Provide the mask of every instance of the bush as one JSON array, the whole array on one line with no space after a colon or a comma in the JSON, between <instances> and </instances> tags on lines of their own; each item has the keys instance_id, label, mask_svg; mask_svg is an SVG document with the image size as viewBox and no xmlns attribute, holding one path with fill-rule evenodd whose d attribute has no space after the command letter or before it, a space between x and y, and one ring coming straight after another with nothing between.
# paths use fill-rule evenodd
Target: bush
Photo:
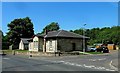
<instances>
[{"instance_id":1,"label":"bush","mask_svg":"<svg viewBox=\"0 0 120 73\"><path fill-rule=\"evenodd\" d=\"M14 50L19 48L19 45L15 45L15 43L12 47L13 51Z\"/></svg>"},{"instance_id":2,"label":"bush","mask_svg":"<svg viewBox=\"0 0 120 73\"><path fill-rule=\"evenodd\" d=\"M6 50L9 49L9 43L5 42L2 42L2 50Z\"/></svg>"}]
</instances>

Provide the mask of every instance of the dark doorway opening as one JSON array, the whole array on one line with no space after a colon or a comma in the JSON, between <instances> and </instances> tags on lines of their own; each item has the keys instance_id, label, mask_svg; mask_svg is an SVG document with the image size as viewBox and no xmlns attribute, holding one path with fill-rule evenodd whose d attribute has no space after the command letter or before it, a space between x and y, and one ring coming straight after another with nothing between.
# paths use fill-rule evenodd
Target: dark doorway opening
<instances>
[{"instance_id":1,"label":"dark doorway opening","mask_svg":"<svg viewBox=\"0 0 120 73\"><path fill-rule=\"evenodd\" d=\"M72 50L75 51L76 45L75 43L72 43Z\"/></svg>"}]
</instances>

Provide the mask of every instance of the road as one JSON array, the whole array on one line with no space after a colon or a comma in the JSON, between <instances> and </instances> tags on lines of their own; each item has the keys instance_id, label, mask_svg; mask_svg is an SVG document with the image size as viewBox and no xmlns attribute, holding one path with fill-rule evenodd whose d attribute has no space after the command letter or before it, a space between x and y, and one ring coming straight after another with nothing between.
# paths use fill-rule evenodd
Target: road
<instances>
[{"instance_id":1,"label":"road","mask_svg":"<svg viewBox=\"0 0 120 73\"><path fill-rule=\"evenodd\" d=\"M32 57L20 55L9 55L3 56L2 61L2 70L5 71L116 71L116 69L115 69L110 66L110 62L113 60L117 59L118 57L117 58L117 53L115 52L111 53L113 54L109 53L111 54L97 55L84 55L72 56L68 56L52 57Z\"/></svg>"}]
</instances>

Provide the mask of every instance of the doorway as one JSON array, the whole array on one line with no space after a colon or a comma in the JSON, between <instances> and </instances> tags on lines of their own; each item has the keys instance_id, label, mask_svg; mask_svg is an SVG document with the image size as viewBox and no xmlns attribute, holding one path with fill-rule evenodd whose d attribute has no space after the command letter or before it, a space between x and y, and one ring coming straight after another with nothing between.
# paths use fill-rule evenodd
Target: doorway
<instances>
[{"instance_id":1,"label":"doorway","mask_svg":"<svg viewBox=\"0 0 120 73\"><path fill-rule=\"evenodd\" d=\"M76 48L76 44L74 43L72 43L72 49L74 52Z\"/></svg>"}]
</instances>

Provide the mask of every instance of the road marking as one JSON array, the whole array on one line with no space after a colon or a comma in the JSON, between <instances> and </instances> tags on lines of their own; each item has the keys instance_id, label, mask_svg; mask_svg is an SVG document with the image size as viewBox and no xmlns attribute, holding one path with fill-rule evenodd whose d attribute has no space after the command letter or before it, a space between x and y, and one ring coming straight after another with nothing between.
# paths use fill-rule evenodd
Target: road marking
<instances>
[{"instance_id":1,"label":"road marking","mask_svg":"<svg viewBox=\"0 0 120 73\"><path fill-rule=\"evenodd\" d=\"M4 58L2 59L7 59L7 60L11 58Z\"/></svg>"},{"instance_id":2,"label":"road marking","mask_svg":"<svg viewBox=\"0 0 120 73\"><path fill-rule=\"evenodd\" d=\"M88 68L101 70L110 71L116 71L114 70L105 68L105 67L96 66L92 65L88 65L84 64L83 65L75 63L68 62L62 61L52 61L50 62L61 63L74 66L83 67Z\"/></svg>"},{"instance_id":3,"label":"road marking","mask_svg":"<svg viewBox=\"0 0 120 73\"><path fill-rule=\"evenodd\" d=\"M61 63L74 66L82 67L94 69L100 70L111 71L116 71L112 69L108 69L104 67L99 66L89 65L83 64L83 65L75 63L67 62L62 60L60 61L47 60L47 61L57 63ZM88 60L94 60L92 61L100 60L98 61L103 60L107 59L106 58L102 58L100 59L93 59L95 60L91 59Z\"/></svg>"},{"instance_id":4,"label":"road marking","mask_svg":"<svg viewBox=\"0 0 120 73\"><path fill-rule=\"evenodd\" d=\"M111 64L109 64L111 68L116 70L117 72L118 68L116 68L116 67L112 65L112 59L110 63Z\"/></svg>"},{"instance_id":5,"label":"road marking","mask_svg":"<svg viewBox=\"0 0 120 73\"><path fill-rule=\"evenodd\" d=\"M95 59L89 59L89 61L98 61Z\"/></svg>"},{"instance_id":6,"label":"road marking","mask_svg":"<svg viewBox=\"0 0 120 73\"><path fill-rule=\"evenodd\" d=\"M101 61L102 60L106 60L106 58L102 58L97 60Z\"/></svg>"},{"instance_id":7,"label":"road marking","mask_svg":"<svg viewBox=\"0 0 120 73\"><path fill-rule=\"evenodd\" d=\"M106 58L103 58L99 59L89 59L89 61L99 61L106 60Z\"/></svg>"}]
</instances>

